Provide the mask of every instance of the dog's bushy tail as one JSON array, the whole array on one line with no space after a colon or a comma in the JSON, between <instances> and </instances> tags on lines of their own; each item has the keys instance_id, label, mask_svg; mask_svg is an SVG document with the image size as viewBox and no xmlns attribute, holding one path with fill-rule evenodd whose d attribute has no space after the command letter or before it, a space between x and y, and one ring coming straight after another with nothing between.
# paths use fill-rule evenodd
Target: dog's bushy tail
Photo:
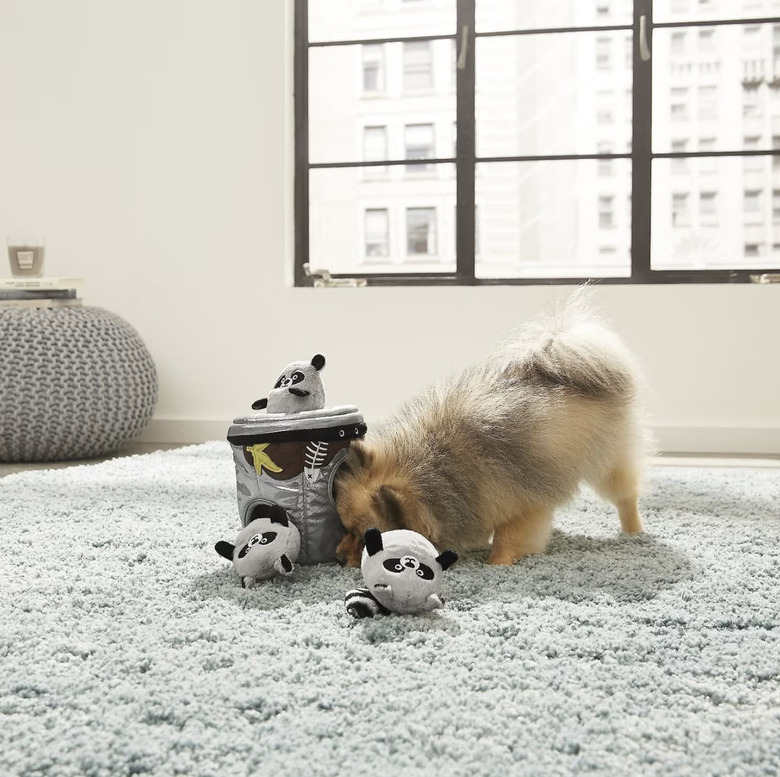
<instances>
[{"instance_id":1,"label":"dog's bushy tail","mask_svg":"<svg viewBox=\"0 0 780 777\"><path fill-rule=\"evenodd\" d=\"M524 380L532 383L568 387L585 396L611 398L628 401L636 394L640 383L639 368L634 358L618 336L599 321L593 309L589 286L578 288L557 308L520 329L508 347L512 372Z\"/></svg>"}]
</instances>

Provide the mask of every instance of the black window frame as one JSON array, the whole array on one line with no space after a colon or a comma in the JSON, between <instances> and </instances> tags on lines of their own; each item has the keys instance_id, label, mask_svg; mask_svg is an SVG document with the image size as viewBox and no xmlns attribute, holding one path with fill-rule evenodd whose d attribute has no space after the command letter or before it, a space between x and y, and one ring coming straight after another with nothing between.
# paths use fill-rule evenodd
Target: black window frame
<instances>
[{"instance_id":1,"label":"black window frame","mask_svg":"<svg viewBox=\"0 0 780 777\"><path fill-rule=\"evenodd\" d=\"M294 205L294 286L313 286L314 279L307 271L309 260L309 172L315 169L407 165L416 163L413 159L315 163L309 162L308 101L308 51L315 47L453 40L457 52L468 52L456 72L456 102L457 146L455 156L420 160L421 164L454 163L456 167L456 267L455 273L334 273L332 278L363 278L367 285L571 285L593 280L601 284L748 283L779 272L780 268L744 268L728 270L655 270L651 268L651 172L653 159L684 159L762 156L780 158L780 149L690 152L652 152L652 57L644 59L639 43L642 26L651 53L654 30L679 28L692 29L738 24L780 24L780 16L653 23L652 0L635 0L632 24L475 32L475 0L456 0L456 33L348 40L308 41L308 0L294 0L294 155L295 165ZM633 39L632 145L630 153L562 154L477 158L475 143L475 48L477 38L581 32L614 32L631 31ZM475 174L477 162L528 162L630 159L632 172L630 276L624 277L596 277L477 278L475 272Z\"/></svg>"}]
</instances>

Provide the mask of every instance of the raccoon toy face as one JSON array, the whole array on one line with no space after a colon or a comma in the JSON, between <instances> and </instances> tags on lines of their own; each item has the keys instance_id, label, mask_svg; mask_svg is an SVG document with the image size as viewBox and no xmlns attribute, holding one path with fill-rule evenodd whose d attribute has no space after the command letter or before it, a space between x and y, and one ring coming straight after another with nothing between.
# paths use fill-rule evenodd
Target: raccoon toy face
<instances>
[{"instance_id":1,"label":"raccoon toy face","mask_svg":"<svg viewBox=\"0 0 780 777\"><path fill-rule=\"evenodd\" d=\"M300 551L300 534L296 526L290 522L284 509L278 506L259 505L260 511L269 514L253 518L237 536L235 545L222 541L218 542L215 548L220 555L232 561L244 588L252 588L260 580L271 578L276 574L291 575Z\"/></svg>"},{"instance_id":2,"label":"raccoon toy face","mask_svg":"<svg viewBox=\"0 0 780 777\"><path fill-rule=\"evenodd\" d=\"M298 361L287 365L271 391L267 399L260 399L253 403L252 408L257 410L265 408L270 413L296 413L304 411L322 409L325 404L325 392L320 373L325 365L325 357L317 353L310 362L304 361Z\"/></svg>"},{"instance_id":3,"label":"raccoon toy face","mask_svg":"<svg viewBox=\"0 0 780 777\"><path fill-rule=\"evenodd\" d=\"M385 608L391 612L408 614L442 608L444 603L440 596L443 572L457 560L457 554L450 550L440 554L428 540L420 534L409 530L393 530L383 533L376 529L370 529L364 534L365 546L362 557L361 570L370 594Z\"/></svg>"}]
</instances>

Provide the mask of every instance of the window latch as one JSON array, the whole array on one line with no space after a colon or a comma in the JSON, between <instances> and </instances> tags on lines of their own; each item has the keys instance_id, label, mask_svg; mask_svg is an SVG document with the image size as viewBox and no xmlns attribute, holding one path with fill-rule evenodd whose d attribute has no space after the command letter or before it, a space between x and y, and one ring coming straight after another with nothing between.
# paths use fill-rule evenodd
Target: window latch
<instances>
[{"instance_id":1,"label":"window latch","mask_svg":"<svg viewBox=\"0 0 780 777\"><path fill-rule=\"evenodd\" d=\"M333 278L329 270L325 269L318 269L312 270L309 263L304 263L303 268L305 276L313 279L313 286L317 288L330 287L349 287L354 288L367 286L367 280L364 278Z\"/></svg>"},{"instance_id":2,"label":"window latch","mask_svg":"<svg viewBox=\"0 0 780 777\"><path fill-rule=\"evenodd\" d=\"M642 61L649 61L651 58L651 53L648 42L647 31L647 20L645 15L641 15L639 21L639 45L640 57Z\"/></svg>"},{"instance_id":3,"label":"window latch","mask_svg":"<svg viewBox=\"0 0 780 777\"><path fill-rule=\"evenodd\" d=\"M456 66L458 70L464 70L466 66L468 52L469 36L469 25L463 25L462 28L460 44L460 50L458 54Z\"/></svg>"},{"instance_id":4,"label":"window latch","mask_svg":"<svg viewBox=\"0 0 780 777\"><path fill-rule=\"evenodd\" d=\"M749 276L752 283L758 283L762 284L771 283L780 283L780 273L763 273L761 274L752 274Z\"/></svg>"}]
</instances>

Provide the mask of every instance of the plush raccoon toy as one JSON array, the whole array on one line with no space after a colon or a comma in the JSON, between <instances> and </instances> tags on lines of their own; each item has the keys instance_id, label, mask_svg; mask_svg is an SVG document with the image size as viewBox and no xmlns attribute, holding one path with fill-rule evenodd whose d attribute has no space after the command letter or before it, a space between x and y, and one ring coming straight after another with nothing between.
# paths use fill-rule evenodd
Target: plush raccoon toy
<instances>
[{"instance_id":1,"label":"plush raccoon toy","mask_svg":"<svg viewBox=\"0 0 780 777\"><path fill-rule=\"evenodd\" d=\"M260 504L251 513L249 524L239 532L234 545L222 540L215 545L216 551L225 558L232 561L244 588L253 588L258 581L270 578L277 574L290 575L299 554L301 542L299 530L289 519L285 510L277 505Z\"/></svg>"},{"instance_id":2,"label":"plush raccoon toy","mask_svg":"<svg viewBox=\"0 0 780 777\"><path fill-rule=\"evenodd\" d=\"M440 595L443 573L459 558L452 549L439 554L433 544L420 534L409 530L394 530L383 533L376 529L370 529L364 533L365 546L361 564L361 572L368 587L349 591L345 598L346 610L356 618L372 617L377 614L399 613L410 614L442 608L445 604Z\"/></svg>"},{"instance_id":3,"label":"plush raccoon toy","mask_svg":"<svg viewBox=\"0 0 780 777\"><path fill-rule=\"evenodd\" d=\"M325 365L325 357L317 353L310 362L298 361L287 365L267 398L259 399L252 404L252 408L256 410L266 409L270 413L296 413L304 411L322 409L325 404L325 394L320 372Z\"/></svg>"}]
</instances>

